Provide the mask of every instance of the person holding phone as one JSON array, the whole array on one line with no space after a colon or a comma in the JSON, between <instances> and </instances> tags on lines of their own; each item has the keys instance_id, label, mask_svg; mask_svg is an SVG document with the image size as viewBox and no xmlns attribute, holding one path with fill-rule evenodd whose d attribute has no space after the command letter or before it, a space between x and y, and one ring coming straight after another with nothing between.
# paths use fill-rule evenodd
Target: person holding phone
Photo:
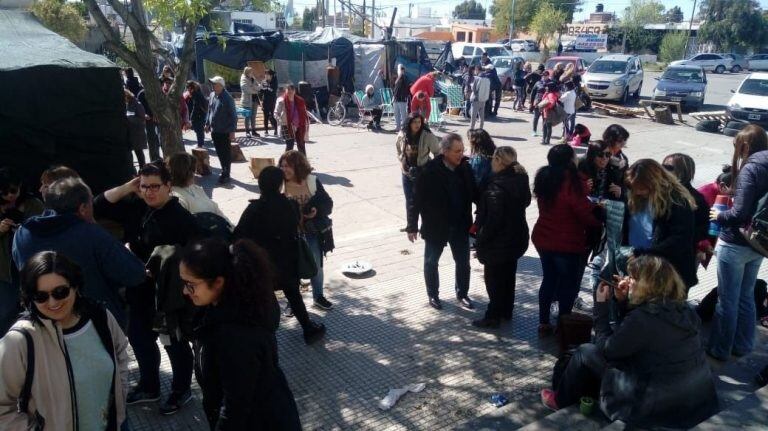
<instances>
[{"instance_id":1,"label":"person holding phone","mask_svg":"<svg viewBox=\"0 0 768 431\"><path fill-rule=\"evenodd\" d=\"M553 377L553 389L543 389L540 396L544 405L555 410L577 403L581 397L588 396L600 400L600 409L611 421L620 420L634 427L657 427L690 428L714 414L718 408L718 401L711 372L705 357L700 332L701 323L695 311L686 304L686 286L671 263L660 257L647 255L631 260L628 266L629 277L620 278L613 288L605 281L599 285L596 295L595 342L583 344L576 349L561 374ZM612 294L618 304L620 319L615 327L610 326L609 305Z\"/></svg>"}]
</instances>

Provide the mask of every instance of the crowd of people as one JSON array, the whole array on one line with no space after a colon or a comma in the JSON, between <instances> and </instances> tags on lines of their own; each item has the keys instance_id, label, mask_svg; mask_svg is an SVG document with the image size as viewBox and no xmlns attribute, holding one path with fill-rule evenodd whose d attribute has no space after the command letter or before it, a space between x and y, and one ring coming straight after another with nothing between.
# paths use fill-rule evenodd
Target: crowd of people
<instances>
[{"instance_id":1,"label":"crowd of people","mask_svg":"<svg viewBox=\"0 0 768 431\"><path fill-rule=\"evenodd\" d=\"M326 326L310 316L300 291L301 279L310 280L313 307L328 311L335 305L325 297L323 261L335 247L331 217L334 203L304 154L308 124L305 102L289 84L278 98L275 73L267 70L265 82L257 82L248 67L241 78L241 106L246 107L246 134L256 137L256 107L263 107L265 134L279 122L287 146L277 165L264 168L258 176L259 193L234 224L195 182L195 157L184 152L161 159L156 127L137 78L127 69L125 98L133 147L140 166L136 178L95 196L75 170L54 165L43 173L36 194L12 168L0 168L0 359L0 428L7 429L58 429L125 430L126 406L161 401L159 340L170 361L173 382L158 408L159 414L174 415L190 401L193 374L202 388L204 410L211 429L301 429L297 406L279 363L276 334L281 314L298 320L306 345L324 338ZM710 184L694 189L695 163L686 153L631 162L624 151L631 133L617 123L606 128L598 141L575 118L577 77L570 68L556 66L552 74L523 65L515 79L515 109L534 112L534 124L544 117L544 143L549 144L554 123L546 121L563 104L564 142L548 148L547 162L530 177L512 146L497 146L482 125L486 114L496 115L502 92L487 57L466 79L471 125L466 137L450 132L439 138L428 128L429 106L417 105L435 89L433 73L409 86L401 67L393 91L397 132L396 147L406 210L405 232L409 241L424 240L423 272L428 306L442 311L438 263L447 245L455 262L454 293L458 306L473 311L475 304L469 295L471 250L482 265L489 302L483 316L471 324L489 331L514 318L517 265L532 243L541 261L542 277L538 292L538 336L551 337L575 308L586 308L578 299L586 271L593 303L594 338L564 353L554 372L552 387L541 390L542 403L553 409L566 407L587 396L597 399L605 416L641 426L691 426L713 414L719 408L707 356L720 362L751 353L755 340L755 286L762 257L741 234L768 189L768 137L761 127L749 124L735 138L731 165ZM219 182L229 182L230 148L238 113L222 77L213 77L208 98L197 81L186 82L182 124L195 132L200 147L209 131L223 166ZM717 259L717 296L711 333L706 343L701 334L700 312L687 301L689 289L698 284L697 269ZM128 385L128 344L140 368L138 384ZM378 128L382 113L375 111L373 87L365 90L372 113L371 128ZM530 230L525 212L535 198L539 217ZM159 80L167 87L173 82L173 72L165 69ZM281 311L274 292L283 291L288 305ZM768 366L758 378L768 384ZM714 205L723 198L731 203L725 208ZM579 158L577 146L587 147Z\"/></svg>"}]
</instances>

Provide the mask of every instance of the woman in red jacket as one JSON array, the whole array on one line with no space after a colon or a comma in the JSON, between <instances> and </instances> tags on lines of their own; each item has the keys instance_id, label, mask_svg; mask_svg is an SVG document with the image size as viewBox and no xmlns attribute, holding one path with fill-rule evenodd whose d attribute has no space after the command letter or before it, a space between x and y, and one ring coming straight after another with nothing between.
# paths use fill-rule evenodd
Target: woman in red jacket
<instances>
[{"instance_id":1,"label":"woman in red jacket","mask_svg":"<svg viewBox=\"0 0 768 431\"><path fill-rule=\"evenodd\" d=\"M539 210L539 217L533 229L532 240L539 254L543 273L543 278L539 293L539 335L548 335L554 329L550 322L550 307L555 298L559 302L559 315L570 314L581 283L587 256L586 230L590 227L599 227L602 222L595 216L595 206L587 199L587 189L580 178L575 163L576 158L573 148L566 144L560 144L551 148L547 156L548 165L538 170L534 182L534 190Z\"/></svg>"}]
</instances>

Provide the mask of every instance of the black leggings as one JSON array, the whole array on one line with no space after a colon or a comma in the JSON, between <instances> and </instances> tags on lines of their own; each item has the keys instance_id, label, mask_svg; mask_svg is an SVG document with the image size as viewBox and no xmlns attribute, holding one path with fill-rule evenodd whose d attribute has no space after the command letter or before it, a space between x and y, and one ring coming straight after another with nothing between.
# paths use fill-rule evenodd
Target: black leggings
<instances>
[{"instance_id":1,"label":"black leggings","mask_svg":"<svg viewBox=\"0 0 768 431\"><path fill-rule=\"evenodd\" d=\"M308 313L301 294L299 286L300 284L298 279L292 279L281 284L281 288L289 304L294 315L302 328L306 328L310 321Z\"/></svg>"},{"instance_id":2,"label":"black leggings","mask_svg":"<svg viewBox=\"0 0 768 431\"><path fill-rule=\"evenodd\" d=\"M588 396L596 400L599 396L601 380L607 366L606 361L601 351L594 344L586 343L578 347L571 358L553 390L556 392L556 401L559 408L564 408L577 403L581 397Z\"/></svg>"},{"instance_id":3,"label":"black leggings","mask_svg":"<svg viewBox=\"0 0 768 431\"><path fill-rule=\"evenodd\" d=\"M270 124L271 124L276 134L277 132L277 122L274 116L274 108L275 108L274 104L270 105L262 105L263 112L264 116L264 131L268 133Z\"/></svg>"}]
</instances>

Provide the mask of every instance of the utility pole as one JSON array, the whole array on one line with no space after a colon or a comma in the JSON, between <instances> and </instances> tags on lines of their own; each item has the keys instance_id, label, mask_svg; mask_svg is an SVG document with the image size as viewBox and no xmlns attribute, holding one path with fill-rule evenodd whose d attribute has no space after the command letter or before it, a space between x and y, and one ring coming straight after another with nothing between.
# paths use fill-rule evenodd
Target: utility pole
<instances>
[{"instance_id":1,"label":"utility pole","mask_svg":"<svg viewBox=\"0 0 768 431\"><path fill-rule=\"evenodd\" d=\"M689 45L692 31L692 25L693 21L696 11L696 6L697 0L694 0L693 7L689 24L688 35L687 39L686 40L685 47L683 55L683 59L687 58Z\"/></svg>"},{"instance_id":2,"label":"utility pole","mask_svg":"<svg viewBox=\"0 0 768 431\"><path fill-rule=\"evenodd\" d=\"M510 23L509 35L510 43L513 38L514 26L514 18L515 4L515 0L512 0L511 6Z\"/></svg>"},{"instance_id":3,"label":"utility pole","mask_svg":"<svg viewBox=\"0 0 768 431\"><path fill-rule=\"evenodd\" d=\"M365 22L367 18L366 0L363 0L362 13L362 34L365 35Z\"/></svg>"},{"instance_id":4,"label":"utility pole","mask_svg":"<svg viewBox=\"0 0 768 431\"><path fill-rule=\"evenodd\" d=\"M333 21L333 27L336 28L337 26L337 13L336 4L336 0L334 0L333 7L333 14L334 12Z\"/></svg>"},{"instance_id":5,"label":"utility pole","mask_svg":"<svg viewBox=\"0 0 768 431\"><path fill-rule=\"evenodd\" d=\"M376 34L375 23L376 14L375 5L375 0L371 0L371 39L375 39L375 32Z\"/></svg>"}]
</instances>

